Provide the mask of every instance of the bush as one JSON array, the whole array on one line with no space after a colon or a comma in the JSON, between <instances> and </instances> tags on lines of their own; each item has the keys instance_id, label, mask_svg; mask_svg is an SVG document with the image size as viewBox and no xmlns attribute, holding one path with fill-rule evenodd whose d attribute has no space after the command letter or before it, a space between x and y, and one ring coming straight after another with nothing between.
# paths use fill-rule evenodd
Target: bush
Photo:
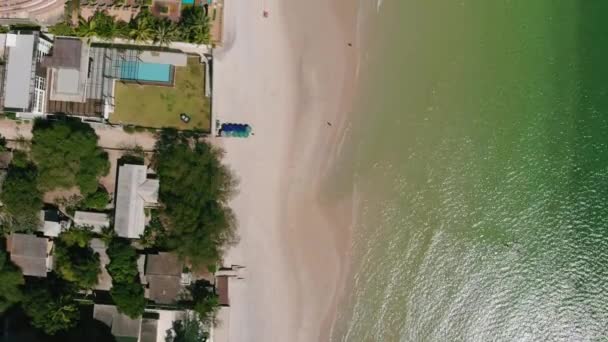
<instances>
[{"instance_id":1,"label":"bush","mask_svg":"<svg viewBox=\"0 0 608 342\"><path fill-rule=\"evenodd\" d=\"M107 269L112 278L112 287L110 294L119 311L133 318L141 316L144 311L146 302L143 287L139 281L139 276L137 266L137 254L134 248L130 244L128 240L114 237L110 242L107 252L110 259Z\"/></svg>"},{"instance_id":2,"label":"bush","mask_svg":"<svg viewBox=\"0 0 608 342\"><path fill-rule=\"evenodd\" d=\"M72 26L65 22L61 22L57 24L49 27L49 32L55 35L60 36L73 36L76 34L74 29Z\"/></svg>"},{"instance_id":3,"label":"bush","mask_svg":"<svg viewBox=\"0 0 608 342\"><path fill-rule=\"evenodd\" d=\"M77 185L84 196L93 193L98 189L98 178L108 173L110 165L107 154L97 146L98 137L93 129L82 121L70 119L55 121L37 120L33 128L32 151L33 159L37 164L40 172L38 185L42 190L46 191L58 188L70 188Z\"/></svg>"},{"instance_id":4,"label":"bush","mask_svg":"<svg viewBox=\"0 0 608 342\"><path fill-rule=\"evenodd\" d=\"M110 259L110 263L107 266L108 273L112 276L113 282L130 282L138 276L137 261L137 255L135 249L130 245L129 241L121 238L115 238L111 240L107 252Z\"/></svg>"},{"instance_id":5,"label":"bush","mask_svg":"<svg viewBox=\"0 0 608 342\"><path fill-rule=\"evenodd\" d=\"M204 322L213 324L215 315L219 306L219 298L214 289L213 285L205 280L199 280L190 286L190 291L194 304L193 310L199 315L199 319Z\"/></svg>"},{"instance_id":6,"label":"bush","mask_svg":"<svg viewBox=\"0 0 608 342\"><path fill-rule=\"evenodd\" d=\"M55 269L62 278L76 284L81 288L88 289L92 288L97 284L98 276L101 272L99 255L93 251L93 250L88 244L90 240L90 234L87 230L81 229L72 229L61 234L55 245L54 257Z\"/></svg>"},{"instance_id":7,"label":"bush","mask_svg":"<svg viewBox=\"0 0 608 342\"><path fill-rule=\"evenodd\" d=\"M143 286L138 282L140 281L134 279L130 282L124 283L113 283L110 293L112 299L116 305L118 310L123 313L132 318L140 317L144 313L146 302Z\"/></svg>"},{"instance_id":8,"label":"bush","mask_svg":"<svg viewBox=\"0 0 608 342\"><path fill-rule=\"evenodd\" d=\"M43 205L42 200L42 195L36 186L38 173L35 165L28 160L26 155L22 152L16 151L11 164L8 169L8 173L3 185L2 192L0 192L0 199L4 205L1 210L6 214L3 219L5 224L12 231L36 231L40 223L40 211Z\"/></svg>"},{"instance_id":9,"label":"bush","mask_svg":"<svg viewBox=\"0 0 608 342\"><path fill-rule=\"evenodd\" d=\"M14 120L16 120L17 119L16 114L15 112L5 112L4 115L7 119Z\"/></svg>"},{"instance_id":10,"label":"bush","mask_svg":"<svg viewBox=\"0 0 608 342\"><path fill-rule=\"evenodd\" d=\"M135 127L130 125L126 125L122 127L124 132L128 133L129 134L135 133Z\"/></svg>"},{"instance_id":11,"label":"bush","mask_svg":"<svg viewBox=\"0 0 608 342\"><path fill-rule=\"evenodd\" d=\"M98 210L105 210L110 200L110 197L107 191L103 187L99 187L95 193L90 194L85 197L82 203L82 206L89 209Z\"/></svg>"}]
</instances>

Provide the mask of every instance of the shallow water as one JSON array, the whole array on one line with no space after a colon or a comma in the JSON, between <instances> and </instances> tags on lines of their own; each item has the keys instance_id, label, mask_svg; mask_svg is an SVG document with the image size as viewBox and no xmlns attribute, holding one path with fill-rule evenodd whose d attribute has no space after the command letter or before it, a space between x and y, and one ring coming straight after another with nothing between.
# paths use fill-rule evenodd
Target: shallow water
<instances>
[{"instance_id":1,"label":"shallow water","mask_svg":"<svg viewBox=\"0 0 608 342\"><path fill-rule=\"evenodd\" d=\"M608 62L608 2L603 0L467 1L384 0L380 8L363 73L363 85L355 119L358 128L352 139L355 153L345 173L352 172L361 203L354 232L352 281L333 331L334 341L595 341L608 339Z\"/></svg>"}]
</instances>

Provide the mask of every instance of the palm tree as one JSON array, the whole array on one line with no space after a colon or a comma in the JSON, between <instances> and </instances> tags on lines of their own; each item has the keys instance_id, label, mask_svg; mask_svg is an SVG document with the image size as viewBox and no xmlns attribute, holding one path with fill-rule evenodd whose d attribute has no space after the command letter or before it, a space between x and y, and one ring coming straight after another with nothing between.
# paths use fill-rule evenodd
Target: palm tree
<instances>
[{"instance_id":1,"label":"palm tree","mask_svg":"<svg viewBox=\"0 0 608 342\"><path fill-rule=\"evenodd\" d=\"M205 15L201 20L188 27L189 41L193 43L200 44L207 44L210 40L210 35L209 18Z\"/></svg>"},{"instance_id":2,"label":"palm tree","mask_svg":"<svg viewBox=\"0 0 608 342\"><path fill-rule=\"evenodd\" d=\"M77 36L85 38L89 38L94 36L98 33L96 32L97 28L97 24L95 18L95 14L87 19L84 19L81 15L79 18L79 24L76 30L76 32Z\"/></svg>"},{"instance_id":3,"label":"palm tree","mask_svg":"<svg viewBox=\"0 0 608 342\"><path fill-rule=\"evenodd\" d=\"M152 19L145 15L139 15L133 22L135 23L131 27L128 33L129 38L133 39L136 41L148 41L154 39L155 32L152 26Z\"/></svg>"},{"instance_id":4,"label":"palm tree","mask_svg":"<svg viewBox=\"0 0 608 342\"><path fill-rule=\"evenodd\" d=\"M167 46L177 37L178 33L177 26L172 22L168 19L164 19L159 21L155 27L154 37L153 41L161 46Z\"/></svg>"},{"instance_id":5,"label":"palm tree","mask_svg":"<svg viewBox=\"0 0 608 342\"><path fill-rule=\"evenodd\" d=\"M188 8L183 11L181 25L185 30L183 38L189 41L197 44L208 43L210 39L210 29L209 18L203 8L199 6L194 6Z\"/></svg>"}]
</instances>

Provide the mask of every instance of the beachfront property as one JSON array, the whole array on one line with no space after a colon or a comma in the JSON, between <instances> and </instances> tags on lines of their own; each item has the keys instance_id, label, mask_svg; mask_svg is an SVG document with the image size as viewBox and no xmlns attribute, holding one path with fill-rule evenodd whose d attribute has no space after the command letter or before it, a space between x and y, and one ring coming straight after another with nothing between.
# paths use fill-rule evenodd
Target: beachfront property
<instances>
[{"instance_id":1,"label":"beachfront property","mask_svg":"<svg viewBox=\"0 0 608 342\"><path fill-rule=\"evenodd\" d=\"M4 111L23 113L31 113L35 115L42 115L45 111L46 83L46 76L42 70L37 67L42 57L50 53L52 46L52 41L37 32L17 32L6 34L0 34L0 57L4 62L0 67L0 104Z\"/></svg>"},{"instance_id":2,"label":"beachfront property","mask_svg":"<svg viewBox=\"0 0 608 342\"><path fill-rule=\"evenodd\" d=\"M89 43L78 38L68 37L47 38L44 34L36 32L0 34L0 52L6 62L0 66L0 107L6 112L15 112L20 118L32 118L57 113L84 118L88 120L123 125L133 125L154 128L171 127L209 131L211 123L210 102L208 95L208 74L207 59L177 51L158 51L140 46L115 46ZM191 121L185 123L180 117L181 113L189 116Z\"/></svg>"},{"instance_id":3,"label":"beachfront property","mask_svg":"<svg viewBox=\"0 0 608 342\"><path fill-rule=\"evenodd\" d=\"M138 239L144 232L145 227L147 223L145 208L155 207L158 203L159 180L148 177L148 168L144 165L138 165L126 164L119 167L117 184L115 194L115 213L114 228L117 235L121 237L132 239Z\"/></svg>"},{"instance_id":4,"label":"beachfront property","mask_svg":"<svg viewBox=\"0 0 608 342\"><path fill-rule=\"evenodd\" d=\"M53 242L46 238L36 236L27 234L14 233L7 236L7 250L10 254L11 261L21 269L23 275L35 277L46 277L47 273L51 271L53 262L51 253L53 246Z\"/></svg>"},{"instance_id":5,"label":"beachfront property","mask_svg":"<svg viewBox=\"0 0 608 342\"><path fill-rule=\"evenodd\" d=\"M118 20L128 22L137 16L140 12L149 10L154 16L161 18L166 18L174 22L178 22L181 19L182 11L189 6L198 6L205 7L207 13L210 21L210 42L214 45L221 46L223 35L223 18L224 0L124 0L120 1L112 0L81 0L79 11L79 15L72 15L71 21L74 25L78 24L79 16L86 20L90 19L97 11L103 11Z\"/></svg>"}]
</instances>

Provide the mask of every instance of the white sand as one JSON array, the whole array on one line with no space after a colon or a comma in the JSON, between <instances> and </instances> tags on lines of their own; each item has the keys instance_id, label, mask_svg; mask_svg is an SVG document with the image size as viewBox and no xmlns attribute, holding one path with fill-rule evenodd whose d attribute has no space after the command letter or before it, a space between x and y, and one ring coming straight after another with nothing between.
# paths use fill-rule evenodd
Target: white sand
<instances>
[{"instance_id":1,"label":"white sand","mask_svg":"<svg viewBox=\"0 0 608 342\"><path fill-rule=\"evenodd\" d=\"M228 138L214 140L227 151L226 160L240 179L239 193L231 203L239 222L240 243L227 253L225 264L239 264L247 267L244 280L235 280L230 283L230 320L227 330L228 341L304 341L327 340L326 332L333 317L346 270L345 263L349 245L348 222L340 220L333 208L319 206L320 184L332 160L345 128L343 97L349 94L343 83L351 82L354 69L346 38L335 21L327 4L320 0L306 2L267 0L266 7L270 13L269 18L262 18L264 1L227 2L225 6L225 24L224 47L214 51L214 90L213 111L221 122L238 122L252 125L255 135L246 139Z\"/></svg>"}]
</instances>

